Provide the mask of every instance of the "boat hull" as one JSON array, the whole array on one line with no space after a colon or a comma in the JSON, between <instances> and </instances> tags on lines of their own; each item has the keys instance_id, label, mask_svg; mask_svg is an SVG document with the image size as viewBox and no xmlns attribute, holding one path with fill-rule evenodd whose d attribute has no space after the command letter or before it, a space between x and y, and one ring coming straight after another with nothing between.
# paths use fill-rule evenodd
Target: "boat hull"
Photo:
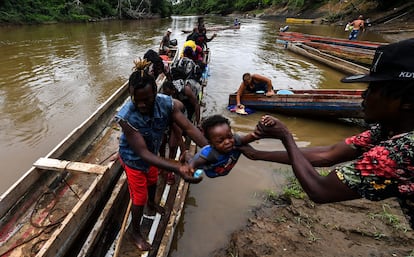
<instances>
[{"instance_id":1,"label":"boat hull","mask_svg":"<svg viewBox=\"0 0 414 257\"><path fill-rule=\"evenodd\" d=\"M127 210L129 195L125 189L126 177L122 175L118 186L119 190L114 190L103 211L91 231L83 241L78 257L95 256L139 256L143 257L148 256L167 257L169 252L175 231L183 213L184 204L189 188L189 184L182 179L177 179L175 184L167 186L164 175L159 177L157 188L156 201L165 208L166 212L164 215L144 216L141 225L142 234L147 237L152 246L152 250L145 252L139 251L133 242L127 236L127 231L131 218ZM189 152L194 154L196 151L195 143L189 142L190 146ZM205 50L205 62L208 64L210 57L210 50ZM208 76L204 75L202 83L202 90L207 84ZM122 204L118 204L121 200ZM121 224L125 224L123 228Z\"/></svg>"},{"instance_id":2,"label":"boat hull","mask_svg":"<svg viewBox=\"0 0 414 257\"><path fill-rule=\"evenodd\" d=\"M340 38L327 37L307 34L296 32L284 32L280 31L279 34L280 39L293 42L306 42L310 41L315 42L338 45L365 49L374 50L378 47L386 44L386 43L366 41L355 40L351 40Z\"/></svg>"},{"instance_id":3,"label":"boat hull","mask_svg":"<svg viewBox=\"0 0 414 257\"><path fill-rule=\"evenodd\" d=\"M351 75L358 74L364 74L369 73L369 69L366 67L350 61L343 59L339 57L322 52L319 50L309 46L299 43L286 42L285 48L292 52L303 56L316 61L332 68L343 73Z\"/></svg>"},{"instance_id":4,"label":"boat hull","mask_svg":"<svg viewBox=\"0 0 414 257\"><path fill-rule=\"evenodd\" d=\"M315 20L313 19L308 19L292 18L286 18L285 22L287 23L296 24L310 24L315 22Z\"/></svg>"},{"instance_id":5,"label":"boat hull","mask_svg":"<svg viewBox=\"0 0 414 257\"><path fill-rule=\"evenodd\" d=\"M307 117L314 118L362 118L363 114L361 106L362 98L361 99L362 90L291 90L294 94L282 95L276 95L269 97L262 94L247 93L242 95L241 99L241 103L247 107L258 110L269 112L281 113L286 115ZM229 105L236 105L236 93L229 95Z\"/></svg>"}]
</instances>

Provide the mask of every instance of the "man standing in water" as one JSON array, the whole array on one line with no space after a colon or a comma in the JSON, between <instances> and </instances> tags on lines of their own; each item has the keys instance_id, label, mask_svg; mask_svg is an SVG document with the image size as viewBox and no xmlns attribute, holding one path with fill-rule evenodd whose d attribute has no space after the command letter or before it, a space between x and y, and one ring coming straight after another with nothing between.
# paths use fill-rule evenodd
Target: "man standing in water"
<instances>
[{"instance_id":1,"label":"man standing in water","mask_svg":"<svg viewBox=\"0 0 414 257\"><path fill-rule=\"evenodd\" d=\"M361 15L359 15L358 19L355 20L350 23L349 25L353 27L353 28L349 36L349 40L356 40L358 36L360 30L364 30L364 23L363 16Z\"/></svg>"},{"instance_id":2,"label":"man standing in water","mask_svg":"<svg viewBox=\"0 0 414 257\"><path fill-rule=\"evenodd\" d=\"M160 49L160 54L163 53L161 54L169 55L170 49L170 36L172 32L172 29L170 28L168 28L167 31L163 37L161 42L160 44L159 51Z\"/></svg>"},{"instance_id":3,"label":"man standing in water","mask_svg":"<svg viewBox=\"0 0 414 257\"><path fill-rule=\"evenodd\" d=\"M165 211L162 207L155 203L155 198L158 176L158 168L175 172L188 182L197 183L202 180L192 177L193 169L187 164L180 164L168 161L157 155L165 133L170 123L175 123L192 139L200 146L206 145L207 141L199 130L182 113L182 103L166 95L157 94L157 86L155 78L151 74L152 64L145 59L135 62L135 70L129 78L129 91L131 99L127 101L118 113L116 117L122 129L119 146L119 158L127 176L129 192L132 203L132 226L131 237L140 251L147 251L151 249L151 244L147 242L141 233L140 224L146 203L151 212L157 212L162 215Z\"/></svg>"}]
</instances>

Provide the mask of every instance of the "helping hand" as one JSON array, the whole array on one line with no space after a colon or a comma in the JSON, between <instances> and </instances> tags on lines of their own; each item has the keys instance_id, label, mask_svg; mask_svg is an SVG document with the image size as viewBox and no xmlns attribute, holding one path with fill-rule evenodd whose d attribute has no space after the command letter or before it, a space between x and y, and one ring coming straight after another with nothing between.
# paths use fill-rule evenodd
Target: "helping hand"
<instances>
[{"instance_id":1,"label":"helping hand","mask_svg":"<svg viewBox=\"0 0 414 257\"><path fill-rule=\"evenodd\" d=\"M179 167L179 174L185 181L189 183L196 184L202 181L203 177L194 178L193 176L194 172L194 169L192 168L187 164L184 164Z\"/></svg>"},{"instance_id":2,"label":"helping hand","mask_svg":"<svg viewBox=\"0 0 414 257\"><path fill-rule=\"evenodd\" d=\"M264 115L258 123L254 132L254 133L263 138L270 138L283 139L288 135L290 135L290 133L286 126L279 120L276 118L268 115Z\"/></svg>"}]
</instances>

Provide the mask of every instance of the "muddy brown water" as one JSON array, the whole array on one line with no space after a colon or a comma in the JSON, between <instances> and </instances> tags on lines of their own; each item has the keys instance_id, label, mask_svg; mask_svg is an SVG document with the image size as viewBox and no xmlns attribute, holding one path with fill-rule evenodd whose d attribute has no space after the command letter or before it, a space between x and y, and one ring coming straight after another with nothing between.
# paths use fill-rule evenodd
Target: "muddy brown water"
<instances>
[{"instance_id":1,"label":"muddy brown water","mask_svg":"<svg viewBox=\"0 0 414 257\"><path fill-rule=\"evenodd\" d=\"M2 165L2 178L0 182L0 193L4 192L23 175L38 158L44 156L70 132L84 120L128 78L135 58L142 57L146 50L157 46L168 27L173 29L172 37L178 40L179 46L183 44L186 36L180 30L193 28L197 17L174 17L170 19L141 21L114 21L85 24L61 24L9 27L0 27L0 158ZM290 53L275 43L278 28L285 25L281 20L241 19L242 25L240 30L217 31L218 36L208 44L211 50L210 76L204 100L207 106L203 116L219 113L229 118L235 132L243 134L252 130L263 113L259 112L246 116L241 116L228 112L226 108L228 94L237 90L243 73L248 72L263 74L271 78L276 89L341 88L360 88L365 85L346 85L338 82L343 75L329 68ZM250 208L261 202L263 192L280 192L286 177L291 174L288 166L258 161L254 162L242 157L229 176L215 179L206 179L199 185L191 186L182 221L179 225L169 256L208 256L209 252L222 245L229 233L244 223ZM288 125L301 146L330 144L361 130L360 128L339 123L276 115ZM346 38L346 34L341 27L314 25L293 25L289 30ZM252 144L261 149L283 149L278 140L267 139ZM206 17L206 26L232 24L232 18ZM378 34L366 32L360 38L375 41L386 41Z\"/></svg>"}]
</instances>

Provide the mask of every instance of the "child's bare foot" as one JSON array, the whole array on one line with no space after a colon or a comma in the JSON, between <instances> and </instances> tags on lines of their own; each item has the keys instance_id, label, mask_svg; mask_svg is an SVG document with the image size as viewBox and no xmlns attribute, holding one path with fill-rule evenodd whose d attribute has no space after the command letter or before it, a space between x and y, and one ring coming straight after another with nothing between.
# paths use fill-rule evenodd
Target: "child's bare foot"
<instances>
[{"instance_id":1,"label":"child's bare foot","mask_svg":"<svg viewBox=\"0 0 414 257\"><path fill-rule=\"evenodd\" d=\"M152 249L152 248L151 244L146 241L142 236L140 233L135 233L131 231L128 232L131 241L135 244L140 251L148 251Z\"/></svg>"},{"instance_id":2,"label":"child's bare foot","mask_svg":"<svg viewBox=\"0 0 414 257\"><path fill-rule=\"evenodd\" d=\"M163 215L165 214L165 209L159 205L154 203L148 203L148 213L149 211L148 215L151 216L155 216L156 213L160 213L158 214Z\"/></svg>"}]
</instances>

